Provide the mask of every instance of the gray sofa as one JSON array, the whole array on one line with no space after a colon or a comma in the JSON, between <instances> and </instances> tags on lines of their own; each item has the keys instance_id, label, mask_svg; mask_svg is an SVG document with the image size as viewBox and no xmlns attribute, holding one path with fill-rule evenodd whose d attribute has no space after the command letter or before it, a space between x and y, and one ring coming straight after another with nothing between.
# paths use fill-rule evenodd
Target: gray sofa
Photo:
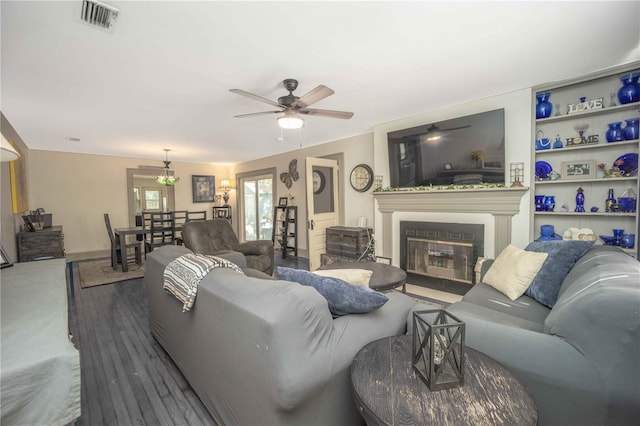
<instances>
[{"instance_id":1,"label":"gray sofa","mask_svg":"<svg viewBox=\"0 0 640 426\"><path fill-rule=\"evenodd\" d=\"M475 285L460 302L451 305L446 310L466 323L466 344L494 358L515 374L526 386L535 398L539 413L539 425L613 425L636 424L640 421L640 263L615 247L598 245L592 247L575 265L563 281L557 302L551 310L525 295L513 301L488 285L481 283Z\"/></svg>"},{"instance_id":2,"label":"gray sofa","mask_svg":"<svg viewBox=\"0 0 640 426\"><path fill-rule=\"evenodd\" d=\"M389 299L385 305L370 313L332 318L325 299L313 288L285 281L271 279L266 275L245 267L244 258L236 253L225 255L244 269L248 277L228 269L214 269L201 281L193 309L183 314L181 302L163 290L163 273L167 264L179 256L190 252L185 246L164 246L148 254L144 280L149 300L149 318L152 334L173 359L218 424L225 425L336 425L363 424L353 399L349 370L356 353L369 342L383 337L405 333L408 314L414 305L413 300L399 292L387 293Z\"/></svg>"}]
</instances>

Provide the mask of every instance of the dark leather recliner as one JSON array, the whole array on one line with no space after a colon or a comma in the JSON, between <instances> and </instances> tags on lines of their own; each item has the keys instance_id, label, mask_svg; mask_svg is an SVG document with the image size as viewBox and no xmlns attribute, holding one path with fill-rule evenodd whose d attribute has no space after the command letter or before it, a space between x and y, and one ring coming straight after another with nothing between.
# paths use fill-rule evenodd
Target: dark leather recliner
<instances>
[{"instance_id":1,"label":"dark leather recliner","mask_svg":"<svg viewBox=\"0 0 640 426\"><path fill-rule=\"evenodd\" d=\"M185 223L182 232L185 247L196 253L211 255L217 255L227 253L234 251L242 253L246 259L248 267L261 271L272 276L274 261L274 249L272 240L263 240L251 241L240 243L231 225L227 219L212 219L214 220L192 221Z\"/></svg>"}]
</instances>

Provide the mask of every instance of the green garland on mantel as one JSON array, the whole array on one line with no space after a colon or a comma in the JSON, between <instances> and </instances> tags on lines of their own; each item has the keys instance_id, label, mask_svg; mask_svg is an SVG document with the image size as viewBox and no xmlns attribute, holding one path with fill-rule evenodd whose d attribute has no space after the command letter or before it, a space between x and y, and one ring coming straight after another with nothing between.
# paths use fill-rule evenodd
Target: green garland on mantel
<instances>
[{"instance_id":1,"label":"green garland on mantel","mask_svg":"<svg viewBox=\"0 0 640 426\"><path fill-rule=\"evenodd\" d=\"M379 189L374 190L373 192L403 192L426 191L433 191L469 189L481 189L502 188L506 188L504 183L497 184L493 183L482 183L477 184L469 185L456 185L452 184L446 185L439 185L419 186L406 188L396 187L391 187L391 186Z\"/></svg>"}]
</instances>

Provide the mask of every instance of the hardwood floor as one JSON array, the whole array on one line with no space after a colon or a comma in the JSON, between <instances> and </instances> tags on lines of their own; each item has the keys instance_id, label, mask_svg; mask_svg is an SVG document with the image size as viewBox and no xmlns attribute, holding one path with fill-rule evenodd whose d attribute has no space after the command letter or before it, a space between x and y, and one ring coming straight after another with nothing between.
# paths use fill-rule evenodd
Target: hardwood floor
<instances>
[{"instance_id":1,"label":"hardwood floor","mask_svg":"<svg viewBox=\"0 0 640 426\"><path fill-rule=\"evenodd\" d=\"M148 309L146 292L141 279L83 289L75 288L75 296L69 300L69 322L74 344L80 350L82 383L82 415L75 424L79 426L120 425L216 425L214 421L172 361L151 335L148 323Z\"/></svg>"},{"instance_id":2,"label":"hardwood floor","mask_svg":"<svg viewBox=\"0 0 640 426\"><path fill-rule=\"evenodd\" d=\"M154 425L217 425L171 359L151 335L148 323L148 309L147 298L142 279L133 280L81 289L76 268L74 268L74 296L69 298L69 324L74 343L80 352L81 368L81 377L82 416L76 421L76 426L97 426L108 425L131 426ZM295 268L308 269L308 259L289 257L281 260L281 253L276 252L275 264Z\"/></svg>"}]
</instances>

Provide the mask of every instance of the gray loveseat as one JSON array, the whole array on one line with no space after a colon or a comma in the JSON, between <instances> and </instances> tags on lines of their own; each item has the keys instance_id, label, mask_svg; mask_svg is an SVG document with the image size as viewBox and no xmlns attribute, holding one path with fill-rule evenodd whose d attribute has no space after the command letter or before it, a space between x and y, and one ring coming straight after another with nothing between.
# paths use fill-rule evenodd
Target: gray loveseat
<instances>
[{"instance_id":1,"label":"gray loveseat","mask_svg":"<svg viewBox=\"0 0 640 426\"><path fill-rule=\"evenodd\" d=\"M342 425L363 424L353 399L349 370L356 353L368 343L380 338L405 333L408 314L413 307L414 301L400 292L387 293L389 299L385 305L370 313L332 318L325 299L313 288L285 281L275 280L259 272L246 268L243 256L231 253L231 260L239 264L249 276L241 275L229 269L215 269L208 273L200 284L193 309L183 314L181 302L163 290L163 273L166 265L177 257L190 252L187 248L179 246L164 246L148 254L144 280L149 300L149 318L152 334L173 359L219 425Z\"/></svg>"},{"instance_id":2,"label":"gray loveseat","mask_svg":"<svg viewBox=\"0 0 640 426\"><path fill-rule=\"evenodd\" d=\"M515 374L526 386L535 398L539 413L539 425L613 425L636 424L640 421L640 263L615 247L597 245L591 248L575 265L563 281L556 304L551 310L525 295L513 301L486 284L476 284L461 301L450 306L446 310L466 323L466 344L494 358Z\"/></svg>"}]
</instances>

